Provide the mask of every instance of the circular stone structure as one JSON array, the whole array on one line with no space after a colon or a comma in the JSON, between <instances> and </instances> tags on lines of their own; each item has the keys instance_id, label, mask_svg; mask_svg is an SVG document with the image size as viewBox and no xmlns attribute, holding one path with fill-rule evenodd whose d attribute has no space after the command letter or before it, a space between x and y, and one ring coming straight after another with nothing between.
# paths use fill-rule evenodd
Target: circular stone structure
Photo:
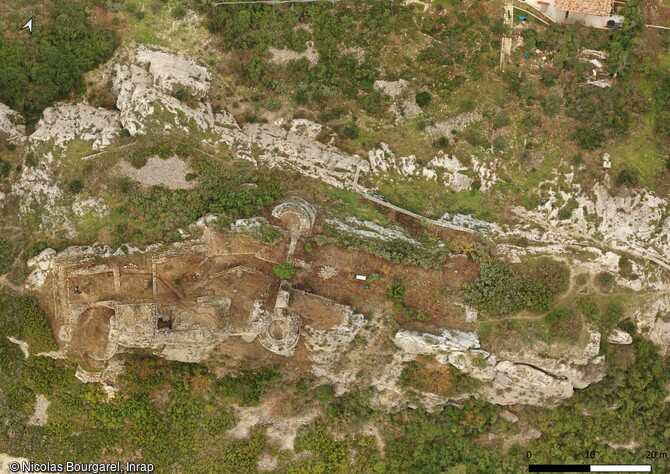
<instances>
[{"instance_id":1,"label":"circular stone structure","mask_svg":"<svg viewBox=\"0 0 670 474\"><path fill-rule=\"evenodd\" d=\"M267 349L279 355L288 356L292 355L299 339L300 331L300 319L298 315L294 313L278 315L272 313L266 312L264 316L263 327L258 337L261 344Z\"/></svg>"},{"instance_id":2,"label":"circular stone structure","mask_svg":"<svg viewBox=\"0 0 670 474\"><path fill-rule=\"evenodd\" d=\"M317 213L315 208L312 204L301 198L293 196L289 198L274 208L272 212L273 216L288 223L291 234L305 236L310 235L315 222Z\"/></svg>"}]
</instances>

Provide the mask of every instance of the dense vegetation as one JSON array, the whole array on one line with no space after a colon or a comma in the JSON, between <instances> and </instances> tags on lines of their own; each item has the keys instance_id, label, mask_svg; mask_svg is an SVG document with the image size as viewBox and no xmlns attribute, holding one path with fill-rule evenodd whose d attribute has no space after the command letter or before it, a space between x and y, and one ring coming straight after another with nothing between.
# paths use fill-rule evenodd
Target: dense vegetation
<instances>
[{"instance_id":1,"label":"dense vegetation","mask_svg":"<svg viewBox=\"0 0 670 474\"><path fill-rule=\"evenodd\" d=\"M55 101L66 99L72 93L81 93L85 87L83 73L93 69L110 58L119 44L119 38L113 32L93 27L88 17L87 11L82 4L60 0L55 3L49 20L35 28L34 35L23 41L6 38L0 34L0 101L25 114L33 124L41 112Z\"/></svg>"},{"instance_id":2,"label":"dense vegetation","mask_svg":"<svg viewBox=\"0 0 670 474\"><path fill-rule=\"evenodd\" d=\"M211 159L199 158L193 160L193 166L199 176L198 186L191 190L170 190L160 187L153 187L146 191L140 191L135 184L126 178L117 182L116 187L122 200L114 212L115 219L119 221L114 230L115 245L127 242L150 242L158 240L170 241L178 238L177 229L191 224L201 217L208 214L221 214L223 218L235 219L254 216L262 209L272 204L282 197L284 192L276 174L268 171L262 174L251 171L249 167L243 165L227 170L219 166Z\"/></svg>"},{"instance_id":3,"label":"dense vegetation","mask_svg":"<svg viewBox=\"0 0 670 474\"><path fill-rule=\"evenodd\" d=\"M527 309L534 312L541 312L549 310L552 306L555 296L567 290L570 273L567 265L548 259L541 259L533 265L514 265L486 257L481 263L480 275L473 283L464 285L464 298L467 303L495 317L501 317Z\"/></svg>"}]
</instances>

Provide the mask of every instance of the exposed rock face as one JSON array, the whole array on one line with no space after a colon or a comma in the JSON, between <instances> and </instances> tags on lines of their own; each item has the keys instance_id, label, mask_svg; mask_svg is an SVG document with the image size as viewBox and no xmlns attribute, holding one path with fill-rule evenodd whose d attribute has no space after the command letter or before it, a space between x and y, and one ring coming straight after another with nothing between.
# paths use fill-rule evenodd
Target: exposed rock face
<instances>
[{"instance_id":1,"label":"exposed rock face","mask_svg":"<svg viewBox=\"0 0 670 474\"><path fill-rule=\"evenodd\" d=\"M547 233L546 229L536 234L531 232L534 240L545 242L567 242L591 237L600 239L615 249L619 249L647 259L651 259L670 270L670 261L666 260L670 252L670 218L666 211L669 202L646 190L628 190L620 195L612 196L605 185L596 183L591 194L584 193L579 184L572 184L572 192L558 191L551 188L556 186L556 182L547 182L550 188L547 190L548 200L531 212L519 207L514 209L515 213L526 220L551 228ZM558 217L562 204L574 198L580 206L573 211L569 219L563 220ZM565 176L569 185L573 178L571 173Z\"/></svg>"},{"instance_id":2,"label":"exposed rock face","mask_svg":"<svg viewBox=\"0 0 670 474\"><path fill-rule=\"evenodd\" d=\"M417 355L422 354L434 354L480 348L479 339L475 333L456 330L451 330L445 329L440 337L430 334L422 334L405 330L401 330L396 333L395 340L396 345L406 352Z\"/></svg>"},{"instance_id":3,"label":"exposed rock face","mask_svg":"<svg viewBox=\"0 0 670 474\"><path fill-rule=\"evenodd\" d=\"M469 125L481 120L483 117L479 111L472 111L460 114L431 126L427 127L426 131L429 135L437 137L442 136L449 138L455 130L458 132L464 130Z\"/></svg>"},{"instance_id":4,"label":"exposed rock face","mask_svg":"<svg viewBox=\"0 0 670 474\"><path fill-rule=\"evenodd\" d=\"M319 179L337 187L343 187L345 183L352 182L356 173L360 171L366 173L369 169L368 163L355 155L350 155L336 148L305 137L294 132L287 131L277 125L252 123L244 126L243 131L245 135L246 148L250 149L252 144L260 148L259 161L270 166L280 166L294 170L302 174Z\"/></svg>"},{"instance_id":5,"label":"exposed rock face","mask_svg":"<svg viewBox=\"0 0 670 474\"><path fill-rule=\"evenodd\" d=\"M390 81L376 80L374 83L374 88L383 92L391 97L396 97L402 94L405 90L409 84L405 79L400 79L396 81Z\"/></svg>"},{"instance_id":6,"label":"exposed rock face","mask_svg":"<svg viewBox=\"0 0 670 474\"><path fill-rule=\"evenodd\" d=\"M38 122L36 130L30 137L31 142L41 142L53 140L56 146L62 147L75 138L86 141L92 141L92 150L99 150L109 145L119 135L121 128L120 115L118 111L112 111L83 104L60 104L45 109L42 119Z\"/></svg>"},{"instance_id":7,"label":"exposed rock face","mask_svg":"<svg viewBox=\"0 0 670 474\"><path fill-rule=\"evenodd\" d=\"M190 94L199 98L203 98L207 95L210 84L210 76L206 68L197 64L191 60L179 55L148 49L144 47L139 47L136 53L136 58L138 63L149 67L149 72L153 78L153 82L155 86L167 91L173 91L179 87L187 89Z\"/></svg>"},{"instance_id":8,"label":"exposed rock face","mask_svg":"<svg viewBox=\"0 0 670 474\"><path fill-rule=\"evenodd\" d=\"M24 458L14 457L4 453L0 455L0 474L10 474L14 472L9 467L11 463L17 462L19 463L30 462L31 460ZM47 472L43 471L32 471L36 474L48 474Z\"/></svg>"},{"instance_id":9,"label":"exposed rock face","mask_svg":"<svg viewBox=\"0 0 670 474\"><path fill-rule=\"evenodd\" d=\"M518 416L517 416L509 411L507 410L503 410L499 415L502 419L510 423L517 423L519 420Z\"/></svg>"},{"instance_id":10,"label":"exposed rock face","mask_svg":"<svg viewBox=\"0 0 670 474\"><path fill-rule=\"evenodd\" d=\"M101 384L103 390L106 394L108 401L115 397L118 389L113 385L119 376L123 373L124 369L123 361L115 358L109 361L104 369L95 371L89 371L78 365L74 376L83 383L97 383Z\"/></svg>"},{"instance_id":11,"label":"exposed rock face","mask_svg":"<svg viewBox=\"0 0 670 474\"><path fill-rule=\"evenodd\" d=\"M62 205L61 199L63 195L63 191L58 185L53 172L53 156L50 151L40 159L36 166L23 166L18 180L12 184L11 193L20 199L20 212L25 215L35 206L43 208L45 217L39 225L43 226L48 225L63 229L70 236L74 235L74 230L69 219L69 209Z\"/></svg>"},{"instance_id":12,"label":"exposed rock face","mask_svg":"<svg viewBox=\"0 0 670 474\"><path fill-rule=\"evenodd\" d=\"M319 134L323 129L323 125L306 119L296 119L291 122L290 131L298 135L308 138L312 139L316 139Z\"/></svg>"},{"instance_id":13,"label":"exposed rock face","mask_svg":"<svg viewBox=\"0 0 670 474\"><path fill-rule=\"evenodd\" d=\"M51 403L45 396L41 394L37 394L35 402L34 412L30 419L28 420L28 424L34 426L46 426L48 419L47 409Z\"/></svg>"},{"instance_id":14,"label":"exposed rock face","mask_svg":"<svg viewBox=\"0 0 670 474\"><path fill-rule=\"evenodd\" d=\"M6 338L11 342L17 345L20 349L24 356L24 359L26 359L30 356L29 351L28 343L10 336Z\"/></svg>"},{"instance_id":15,"label":"exposed rock face","mask_svg":"<svg viewBox=\"0 0 670 474\"><path fill-rule=\"evenodd\" d=\"M331 383L335 385L337 394L342 394L355 380L357 368L347 364L342 368L343 363L346 359L346 353L355 338L366 324L365 316L356 313L349 307L332 302L328 302L341 316L340 323L326 330L318 329L307 326L303 328L306 346L314 353L310 358L314 363L312 370L315 376L327 378Z\"/></svg>"},{"instance_id":16,"label":"exposed rock face","mask_svg":"<svg viewBox=\"0 0 670 474\"><path fill-rule=\"evenodd\" d=\"M354 217L348 217L343 220L337 219L327 219L326 223L332 226L337 230L366 239L380 240L385 241L400 240L420 245L420 243L407 235L403 229L399 227L383 227L371 221L362 221Z\"/></svg>"},{"instance_id":17,"label":"exposed rock face","mask_svg":"<svg viewBox=\"0 0 670 474\"><path fill-rule=\"evenodd\" d=\"M215 118L208 103L201 102L198 109L191 108L172 95L178 87L195 96L201 98L205 96L210 87L209 76L206 69L192 61L180 56L140 47L136 51L132 62L126 65L116 64L112 91L117 95L117 107L121 112L120 117L122 125L133 135L144 133L150 123L161 129L169 129L176 126L188 131L188 126L191 122L205 131L214 126ZM161 120L152 119L152 115L160 109L169 113L173 123L166 123L165 119Z\"/></svg>"},{"instance_id":18,"label":"exposed rock face","mask_svg":"<svg viewBox=\"0 0 670 474\"><path fill-rule=\"evenodd\" d=\"M10 142L17 143L25 140L25 127L23 124L23 119L19 113L13 110L4 104L0 103L0 137L5 136L9 139Z\"/></svg>"},{"instance_id":19,"label":"exposed rock face","mask_svg":"<svg viewBox=\"0 0 670 474\"><path fill-rule=\"evenodd\" d=\"M317 133L315 124L303 119L296 119L288 131L277 125L267 124L246 124L242 129L231 115L225 112L214 115L206 96L210 86L209 76L205 68L185 58L163 52L139 48L130 64L116 65L113 90L116 95L122 124L132 135L144 133L149 125L163 129L178 127L188 131L191 125L211 134L215 143L223 143L236 150L236 157L256 162L252 149L261 149L257 160L270 166L282 166L294 169L303 174L321 179L334 186L341 187L347 182L353 182L356 173L369 171L368 163L356 156L345 153L334 147L322 144L314 139ZM173 90L178 87L188 90L200 100L195 109L172 96ZM157 118L152 114L166 111L170 118L166 124L165 117Z\"/></svg>"},{"instance_id":20,"label":"exposed rock face","mask_svg":"<svg viewBox=\"0 0 670 474\"><path fill-rule=\"evenodd\" d=\"M461 172L469 169L462 165L456 157L451 157L440 152L424 166L418 165L415 154L403 157L397 157L386 143L381 142L375 149L368 151L371 173L379 174L395 170L403 177L409 179L420 176L429 180L436 181L440 178L444 185L457 192L470 188L474 182L471 177Z\"/></svg>"},{"instance_id":21,"label":"exposed rock face","mask_svg":"<svg viewBox=\"0 0 670 474\"><path fill-rule=\"evenodd\" d=\"M626 332L619 329L616 329L608 335L607 339L608 343L625 345L632 344L633 340L632 336Z\"/></svg>"}]
</instances>

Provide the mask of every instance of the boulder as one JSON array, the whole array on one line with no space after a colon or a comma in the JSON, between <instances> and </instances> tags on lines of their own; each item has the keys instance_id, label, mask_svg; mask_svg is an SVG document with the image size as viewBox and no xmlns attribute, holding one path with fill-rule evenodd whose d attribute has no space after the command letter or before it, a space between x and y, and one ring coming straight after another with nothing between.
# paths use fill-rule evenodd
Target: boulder
<instances>
[{"instance_id":1,"label":"boulder","mask_svg":"<svg viewBox=\"0 0 670 474\"><path fill-rule=\"evenodd\" d=\"M619 329L615 329L607 336L607 342L614 344L618 344L625 345L632 344L633 340L632 336L628 333Z\"/></svg>"}]
</instances>

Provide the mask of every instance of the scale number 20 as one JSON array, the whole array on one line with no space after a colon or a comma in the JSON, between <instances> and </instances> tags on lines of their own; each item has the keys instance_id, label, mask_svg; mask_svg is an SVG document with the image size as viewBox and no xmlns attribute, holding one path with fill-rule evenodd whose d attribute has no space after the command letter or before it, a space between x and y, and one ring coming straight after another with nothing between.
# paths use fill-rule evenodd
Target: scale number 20
<instances>
[{"instance_id":1,"label":"scale number 20","mask_svg":"<svg viewBox=\"0 0 670 474\"><path fill-rule=\"evenodd\" d=\"M666 452L659 452L651 450L647 450L646 453L646 459L667 459L668 457L668 453Z\"/></svg>"}]
</instances>

